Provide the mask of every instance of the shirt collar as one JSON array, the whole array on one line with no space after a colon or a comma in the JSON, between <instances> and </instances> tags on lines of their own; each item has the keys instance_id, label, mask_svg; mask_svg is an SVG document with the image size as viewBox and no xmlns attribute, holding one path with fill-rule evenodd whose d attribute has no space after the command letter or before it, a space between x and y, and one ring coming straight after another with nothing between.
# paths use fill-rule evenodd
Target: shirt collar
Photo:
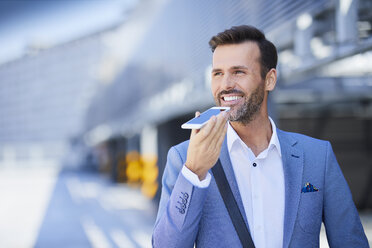
<instances>
[{"instance_id":1,"label":"shirt collar","mask_svg":"<svg viewBox=\"0 0 372 248\"><path fill-rule=\"evenodd\" d=\"M268 147L268 149L272 149L270 148L275 147L277 150L281 158L281 156L282 156L280 144L277 134L276 126L273 120L272 120L270 116L269 118L272 128L272 134ZM233 146L235 142L239 142L239 143L243 144L243 142L235 131L230 124L230 122L228 122L227 139L227 144L229 152L230 153Z\"/></svg>"}]
</instances>

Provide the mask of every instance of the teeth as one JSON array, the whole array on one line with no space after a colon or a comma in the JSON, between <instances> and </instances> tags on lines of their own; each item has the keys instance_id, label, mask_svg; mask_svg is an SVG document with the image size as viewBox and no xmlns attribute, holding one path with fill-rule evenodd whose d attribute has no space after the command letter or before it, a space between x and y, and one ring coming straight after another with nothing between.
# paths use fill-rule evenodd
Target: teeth
<instances>
[{"instance_id":1,"label":"teeth","mask_svg":"<svg viewBox=\"0 0 372 248\"><path fill-rule=\"evenodd\" d=\"M224 97L224 101L232 101L237 100L242 97L238 96L226 96L228 97Z\"/></svg>"}]
</instances>

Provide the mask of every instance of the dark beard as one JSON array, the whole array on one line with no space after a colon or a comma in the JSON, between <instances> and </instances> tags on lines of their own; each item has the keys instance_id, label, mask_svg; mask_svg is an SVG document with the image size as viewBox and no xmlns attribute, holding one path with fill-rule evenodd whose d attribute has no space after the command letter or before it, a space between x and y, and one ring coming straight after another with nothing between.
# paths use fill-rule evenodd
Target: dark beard
<instances>
[{"instance_id":1,"label":"dark beard","mask_svg":"<svg viewBox=\"0 0 372 248\"><path fill-rule=\"evenodd\" d=\"M264 99L264 85L262 82L251 95L250 97L244 96L244 102L242 106L235 110L235 106L231 108L229 116L229 121L243 123L241 124L246 125L251 122L255 118L261 107ZM236 90L231 90L231 92L221 92L219 95L222 93L236 93L241 92ZM220 107L221 105L221 101L219 96L217 102Z\"/></svg>"}]
</instances>

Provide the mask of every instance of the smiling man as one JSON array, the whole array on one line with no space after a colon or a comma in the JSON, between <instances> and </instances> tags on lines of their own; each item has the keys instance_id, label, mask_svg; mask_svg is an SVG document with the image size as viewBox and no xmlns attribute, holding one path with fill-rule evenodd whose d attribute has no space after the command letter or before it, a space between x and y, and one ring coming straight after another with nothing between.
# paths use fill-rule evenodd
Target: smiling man
<instances>
[{"instance_id":1,"label":"smiling man","mask_svg":"<svg viewBox=\"0 0 372 248\"><path fill-rule=\"evenodd\" d=\"M277 78L277 52L275 46L267 40L262 32L251 26L237 26L213 36L209 43L213 52L212 93L218 106L227 106L231 108L229 112L223 112L216 117L212 117L206 126L199 130L192 130L190 140L175 146L170 149L162 181L163 185L159 209L153 235L153 247L159 247L257 247L319 247L319 235L322 221L325 225L328 241L331 247L369 247L356 209L350 191L337 162L329 142L298 134L281 131L268 115L267 106L268 93L274 90Z\"/></svg>"}]
</instances>

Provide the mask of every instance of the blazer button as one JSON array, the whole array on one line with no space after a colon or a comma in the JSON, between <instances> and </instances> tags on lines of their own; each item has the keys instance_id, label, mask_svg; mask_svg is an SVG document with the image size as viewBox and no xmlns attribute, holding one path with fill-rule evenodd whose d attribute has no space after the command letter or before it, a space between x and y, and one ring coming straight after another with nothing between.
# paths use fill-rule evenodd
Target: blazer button
<instances>
[{"instance_id":1,"label":"blazer button","mask_svg":"<svg viewBox=\"0 0 372 248\"><path fill-rule=\"evenodd\" d=\"M185 208L179 208L177 205L176 207L179 211L179 213L184 214L185 212Z\"/></svg>"},{"instance_id":2,"label":"blazer button","mask_svg":"<svg viewBox=\"0 0 372 248\"><path fill-rule=\"evenodd\" d=\"M180 197L181 200L183 204L186 204L187 203L187 199Z\"/></svg>"},{"instance_id":3,"label":"blazer button","mask_svg":"<svg viewBox=\"0 0 372 248\"><path fill-rule=\"evenodd\" d=\"M181 192L183 195L184 199L188 199L189 197L188 193L185 193Z\"/></svg>"}]
</instances>

